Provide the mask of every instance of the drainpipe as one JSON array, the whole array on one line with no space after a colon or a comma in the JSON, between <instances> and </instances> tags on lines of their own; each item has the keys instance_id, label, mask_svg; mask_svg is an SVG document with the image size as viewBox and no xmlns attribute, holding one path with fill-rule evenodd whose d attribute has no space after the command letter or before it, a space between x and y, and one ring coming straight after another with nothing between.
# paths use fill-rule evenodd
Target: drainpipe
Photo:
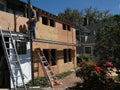
<instances>
[{"instance_id":1,"label":"drainpipe","mask_svg":"<svg viewBox=\"0 0 120 90\"><path fill-rule=\"evenodd\" d=\"M30 46L31 61L31 70L32 82L33 87L34 85L34 69L33 64L34 66L33 61L33 53L32 48L33 50L32 41L32 36L31 38L32 34L31 36L32 32L30 31L32 31L30 26L30 22L29 23L28 21L29 36ZM30 21L31 20L30 13L31 13L30 10L30 4L31 6L30 0L26 0L28 1L28 15L29 21Z\"/></svg>"},{"instance_id":2,"label":"drainpipe","mask_svg":"<svg viewBox=\"0 0 120 90\"><path fill-rule=\"evenodd\" d=\"M16 14L15 10L13 11L14 15L14 30L16 33L16 24L17 26L16 18Z\"/></svg>"}]
</instances>

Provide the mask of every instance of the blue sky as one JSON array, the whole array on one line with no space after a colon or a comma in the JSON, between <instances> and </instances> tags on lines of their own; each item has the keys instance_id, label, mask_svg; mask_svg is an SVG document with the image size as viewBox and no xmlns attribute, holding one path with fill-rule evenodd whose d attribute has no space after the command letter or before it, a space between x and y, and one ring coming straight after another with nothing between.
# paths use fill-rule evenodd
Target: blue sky
<instances>
[{"instance_id":1,"label":"blue sky","mask_svg":"<svg viewBox=\"0 0 120 90\"><path fill-rule=\"evenodd\" d=\"M110 10L110 13L113 14L120 14L120 0L31 0L31 3L35 6L36 6L41 9L56 15L58 15L58 13L63 12L65 12L63 11L67 8L76 9L80 11L86 8L93 7L91 8L96 8L101 11L106 10ZM21 0L24 1L28 1L26 0Z\"/></svg>"}]
</instances>

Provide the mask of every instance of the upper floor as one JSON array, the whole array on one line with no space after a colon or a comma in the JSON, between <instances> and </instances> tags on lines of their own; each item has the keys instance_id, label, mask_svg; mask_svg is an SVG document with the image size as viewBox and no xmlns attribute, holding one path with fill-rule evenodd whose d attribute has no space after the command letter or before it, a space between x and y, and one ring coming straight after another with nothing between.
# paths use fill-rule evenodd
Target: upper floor
<instances>
[{"instance_id":1,"label":"upper floor","mask_svg":"<svg viewBox=\"0 0 120 90\"><path fill-rule=\"evenodd\" d=\"M40 9L36 7L34 7L37 13L37 17L38 21L36 24L36 38L44 39L48 40L59 41L64 42L75 43L76 41L75 29L73 23L72 23L69 21L58 18L57 16L45 11ZM0 27L1 25L3 29L6 30L9 28L11 30L15 32L18 32L27 34L28 32L28 9L27 4L18 0L0 0Z\"/></svg>"}]
</instances>

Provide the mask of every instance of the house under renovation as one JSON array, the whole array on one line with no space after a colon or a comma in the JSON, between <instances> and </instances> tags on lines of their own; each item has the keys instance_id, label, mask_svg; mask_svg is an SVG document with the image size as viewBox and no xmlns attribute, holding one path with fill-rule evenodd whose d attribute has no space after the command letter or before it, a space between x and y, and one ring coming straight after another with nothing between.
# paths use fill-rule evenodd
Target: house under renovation
<instances>
[{"instance_id":1,"label":"house under renovation","mask_svg":"<svg viewBox=\"0 0 120 90\"><path fill-rule=\"evenodd\" d=\"M76 34L74 26L71 22L58 18L57 16L45 11L35 7L35 9L37 13L37 17L38 21L37 20L35 31L36 29L36 38L32 40L32 53L33 53L32 58L31 56L31 48L29 39L28 20L29 20L28 15L28 9L27 4L18 0L0 0L0 31L1 29L0 38L0 88L14 88L15 85L19 86L23 85L27 83L31 80L33 74L34 77L45 76L44 71L42 67L42 65L39 60L39 54L37 57L36 53L36 49L40 50L40 52L42 52L46 58L45 58L49 63L51 69L53 70L54 74L58 74L67 71L76 67ZM12 80L13 76L14 77L18 75L22 75L21 76L16 78L15 83ZM11 62L15 59L16 57L16 59L15 63ZM31 65L31 58L34 59L33 60ZM11 48L12 49L14 50L12 52ZM12 55L16 55L15 57ZM3 62L2 64L1 66L1 62ZM13 72L11 71L16 70ZM24 82L23 80L24 77Z\"/></svg>"}]
</instances>

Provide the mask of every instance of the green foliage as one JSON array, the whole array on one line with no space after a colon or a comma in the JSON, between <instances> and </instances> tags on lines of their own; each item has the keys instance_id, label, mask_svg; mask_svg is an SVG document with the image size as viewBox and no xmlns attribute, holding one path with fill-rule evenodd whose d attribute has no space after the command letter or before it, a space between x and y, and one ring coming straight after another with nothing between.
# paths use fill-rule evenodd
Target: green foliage
<instances>
[{"instance_id":1,"label":"green foliage","mask_svg":"<svg viewBox=\"0 0 120 90\"><path fill-rule=\"evenodd\" d=\"M89 23L88 24L96 23L104 19L106 19L112 15L109 14L109 10L101 11L96 8L88 7L90 8L86 8L80 11L76 10L78 9L73 9L73 10L70 8L66 8L66 10L65 11L58 14L58 18L59 16L60 18L68 20L76 24L77 26L85 24L84 23L84 18L86 17L88 19Z\"/></svg>"},{"instance_id":2,"label":"green foliage","mask_svg":"<svg viewBox=\"0 0 120 90\"><path fill-rule=\"evenodd\" d=\"M73 71L69 71L62 73L55 76L59 79L62 79L71 74Z\"/></svg>"},{"instance_id":3,"label":"green foliage","mask_svg":"<svg viewBox=\"0 0 120 90\"><path fill-rule=\"evenodd\" d=\"M75 9L73 11L71 8L67 8L63 13L59 13L58 16L59 17L63 19L68 20L76 24L76 25L80 25L82 23L83 17L82 13Z\"/></svg>"},{"instance_id":4,"label":"green foliage","mask_svg":"<svg viewBox=\"0 0 120 90\"><path fill-rule=\"evenodd\" d=\"M36 77L34 80L34 86L47 87L49 86L48 78L46 77ZM73 71L68 71L61 73L57 75L56 74L57 79L62 79L71 74ZM31 81L26 85L28 86L32 86L32 81Z\"/></svg>"},{"instance_id":5,"label":"green foliage","mask_svg":"<svg viewBox=\"0 0 120 90\"><path fill-rule=\"evenodd\" d=\"M115 75L114 79L119 82L120 82L120 75L116 76Z\"/></svg>"},{"instance_id":6,"label":"green foliage","mask_svg":"<svg viewBox=\"0 0 120 90\"><path fill-rule=\"evenodd\" d=\"M110 18L109 19L109 20L105 22L106 24L107 25L100 30L98 32L96 36L96 40L95 51L96 56L100 57L100 59L107 60L109 60L113 58L114 60L118 58L119 60L120 58L120 52L119 54L120 50L120 39L119 41L120 37L120 24L119 19L120 21L120 15L116 15Z\"/></svg>"},{"instance_id":7,"label":"green foliage","mask_svg":"<svg viewBox=\"0 0 120 90\"><path fill-rule=\"evenodd\" d=\"M79 89L82 90L111 90L112 87L113 89L112 83L114 86L114 81L112 77L111 77L107 75L111 73L110 72L108 68L113 67L113 64L110 62L94 62L96 61L92 62L87 62L83 61L82 63L81 61L81 65L80 70L79 68L76 72L76 76L81 78L83 79L83 83L79 83L76 87L73 88L77 88L79 90Z\"/></svg>"},{"instance_id":8,"label":"green foliage","mask_svg":"<svg viewBox=\"0 0 120 90\"><path fill-rule=\"evenodd\" d=\"M49 86L48 79L47 77L36 77L34 80L34 86L46 87ZM32 81L31 81L26 85L28 86L32 86Z\"/></svg>"}]
</instances>

